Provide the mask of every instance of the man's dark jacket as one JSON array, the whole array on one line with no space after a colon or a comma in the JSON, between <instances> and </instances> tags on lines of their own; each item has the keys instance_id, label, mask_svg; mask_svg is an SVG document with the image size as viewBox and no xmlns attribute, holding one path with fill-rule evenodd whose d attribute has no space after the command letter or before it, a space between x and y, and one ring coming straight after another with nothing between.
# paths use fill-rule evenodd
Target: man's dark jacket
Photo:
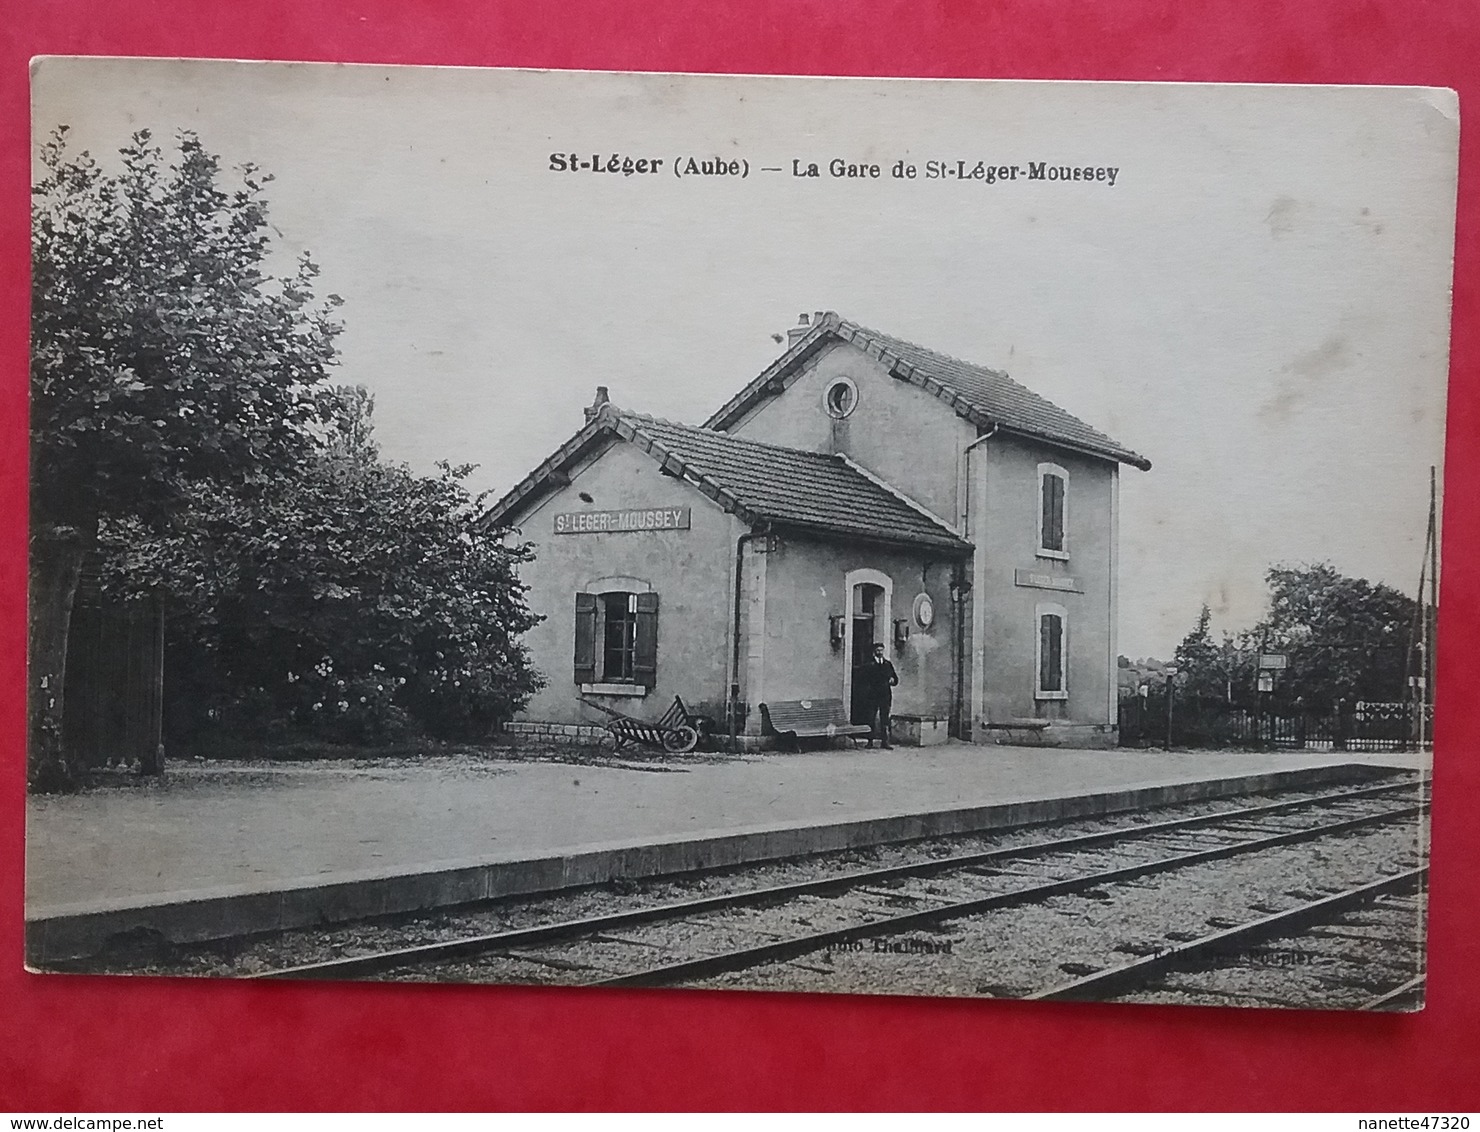
<instances>
[{"instance_id":1,"label":"man's dark jacket","mask_svg":"<svg viewBox=\"0 0 1480 1132\"><path fill-rule=\"evenodd\" d=\"M887 703L892 697L892 686L898 683L897 671L887 658L877 662L872 658L856 670L855 679L859 692L871 703Z\"/></svg>"}]
</instances>

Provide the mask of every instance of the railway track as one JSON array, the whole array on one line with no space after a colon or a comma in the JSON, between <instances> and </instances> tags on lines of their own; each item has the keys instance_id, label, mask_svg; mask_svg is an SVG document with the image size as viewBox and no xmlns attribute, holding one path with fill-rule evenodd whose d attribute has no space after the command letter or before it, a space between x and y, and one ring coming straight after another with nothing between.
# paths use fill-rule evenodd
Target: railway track
<instances>
[{"instance_id":1,"label":"railway track","mask_svg":"<svg viewBox=\"0 0 1480 1132\"><path fill-rule=\"evenodd\" d=\"M392 977L601 985L776 986L780 989L835 989L815 981L862 952L961 966L961 956L974 945L990 952L1015 919L1042 919L1046 911L1068 919L1178 885L1208 890L1264 861L1285 867L1301 856L1330 861L1366 839L1380 839L1378 874L1354 884L1329 882L1296 900L1275 892L1281 906L1240 894L1203 932L1188 932L1175 907L1162 938L1119 941L1120 955L1077 964L1044 962L1033 975L995 982L978 978L963 992L1046 998L1121 998L1149 985L1176 996L1165 980L1201 962L1224 962L1266 940L1306 929L1423 885L1423 865L1403 856L1403 833L1427 806L1421 787L1409 780L1189 816L1147 821L1005 847L954 853L880 868L858 869L790 882L270 970L253 977L284 978ZM902 990L884 971L878 986L845 979L843 989Z\"/></svg>"},{"instance_id":2,"label":"railway track","mask_svg":"<svg viewBox=\"0 0 1480 1132\"><path fill-rule=\"evenodd\" d=\"M1036 997L1127 999L1144 1002L1204 1005L1305 1005L1316 999L1328 1006L1367 1010L1400 1011L1422 1008L1424 985L1422 922L1426 867L1417 867L1340 895L1313 902L1180 948L1180 952L1158 957L1140 969L1110 970Z\"/></svg>"}]
</instances>

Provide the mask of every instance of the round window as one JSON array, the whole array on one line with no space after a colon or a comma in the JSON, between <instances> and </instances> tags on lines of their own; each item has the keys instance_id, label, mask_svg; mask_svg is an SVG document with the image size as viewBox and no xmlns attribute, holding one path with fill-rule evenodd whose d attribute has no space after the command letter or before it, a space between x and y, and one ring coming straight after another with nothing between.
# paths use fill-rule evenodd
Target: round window
<instances>
[{"instance_id":1,"label":"round window","mask_svg":"<svg viewBox=\"0 0 1480 1132\"><path fill-rule=\"evenodd\" d=\"M838 378L828 385L824 393L824 405L829 415L838 419L846 418L852 413L858 403L858 390L851 378Z\"/></svg>"}]
</instances>

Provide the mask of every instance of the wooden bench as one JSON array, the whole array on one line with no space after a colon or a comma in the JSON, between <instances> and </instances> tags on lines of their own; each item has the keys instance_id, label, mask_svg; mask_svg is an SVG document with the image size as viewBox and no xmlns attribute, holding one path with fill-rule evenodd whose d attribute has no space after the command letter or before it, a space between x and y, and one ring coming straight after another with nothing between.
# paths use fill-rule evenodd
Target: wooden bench
<instances>
[{"instance_id":1,"label":"wooden bench","mask_svg":"<svg viewBox=\"0 0 1480 1132\"><path fill-rule=\"evenodd\" d=\"M794 701L783 701L760 704L764 734L787 738L794 741L803 738L829 738L839 736L865 736L873 734L871 725L850 723L841 699L813 699Z\"/></svg>"}]
</instances>

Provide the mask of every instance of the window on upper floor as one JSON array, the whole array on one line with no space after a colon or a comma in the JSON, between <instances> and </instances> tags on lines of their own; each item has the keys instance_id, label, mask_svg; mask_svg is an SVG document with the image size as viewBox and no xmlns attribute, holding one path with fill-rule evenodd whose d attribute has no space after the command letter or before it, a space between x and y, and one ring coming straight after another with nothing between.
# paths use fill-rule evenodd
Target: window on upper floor
<instances>
[{"instance_id":1,"label":"window on upper floor","mask_svg":"<svg viewBox=\"0 0 1480 1132\"><path fill-rule=\"evenodd\" d=\"M1068 472L1058 465L1045 463L1038 466L1038 556L1068 560Z\"/></svg>"},{"instance_id":2,"label":"window on upper floor","mask_svg":"<svg viewBox=\"0 0 1480 1132\"><path fill-rule=\"evenodd\" d=\"M1036 682L1035 698L1041 700L1067 699L1067 610L1061 605L1043 603L1036 606L1037 636L1035 651Z\"/></svg>"},{"instance_id":3,"label":"window on upper floor","mask_svg":"<svg viewBox=\"0 0 1480 1132\"><path fill-rule=\"evenodd\" d=\"M576 593L575 598L574 682L584 685L632 685L650 690L656 683L656 660L658 595L650 592L613 592L595 593Z\"/></svg>"}]
</instances>

